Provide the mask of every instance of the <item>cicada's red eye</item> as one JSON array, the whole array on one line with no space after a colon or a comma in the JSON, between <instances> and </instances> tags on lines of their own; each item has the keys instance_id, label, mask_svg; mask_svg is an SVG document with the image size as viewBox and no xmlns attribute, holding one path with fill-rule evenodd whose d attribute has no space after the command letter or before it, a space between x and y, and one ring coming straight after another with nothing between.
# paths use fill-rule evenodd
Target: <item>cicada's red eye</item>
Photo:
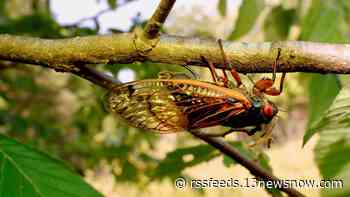
<instances>
[{"instance_id":1,"label":"cicada's red eye","mask_svg":"<svg viewBox=\"0 0 350 197\"><path fill-rule=\"evenodd\" d=\"M274 107L270 104L266 104L263 108L263 112L264 116L269 117L273 117L275 115L275 111Z\"/></svg>"}]
</instances>

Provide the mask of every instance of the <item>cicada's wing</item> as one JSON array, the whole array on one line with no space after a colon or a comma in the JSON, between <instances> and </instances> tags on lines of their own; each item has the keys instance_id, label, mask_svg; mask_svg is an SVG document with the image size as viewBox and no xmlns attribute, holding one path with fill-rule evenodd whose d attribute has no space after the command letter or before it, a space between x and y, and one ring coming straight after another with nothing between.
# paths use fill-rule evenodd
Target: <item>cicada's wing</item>
<instances>
[{"instance_id":1,"label":"cicada's wing","mask_svg":"<svg viewBox=\"0 0 350 197\"><path fill-rule=\"evenodd\" d=\"M245 110L243 106L239 103L235 104L229 104L222 102L215 102L210 104L209 104L198 109L194 108L192 112L188 114L189 125L189 129L195 129L208 127L212 126L221 125L232 116L235 116L241 113Z\"/></svg>"},{"instance_id":2,"label":"cicada's wing","mask_svg":"<svg viewBox=\"0 0 350 197\"><path fill-rule=\"evenodd\" d=\"M213 88L206 87L207 83L201 82L192 82L195 80L143 80L131 82L117 87L111 90L107 96L107 102L109 110L118 114L130 124L136 127L163 133L176 132L191 129L201 128L218 125L228 117L241 112L243 107L239 101L233 98L229 98L223 93Z\"/></svg>"},{"instance_id":3,"label":"cicada's wing","mask_svg":"<svg viewBox=\"0 0 350 197\"><path fill-rule=\"evenodd\" d=\"M177 108L169 91L165 87L157 85L157 82L146 82L136 81L114 88L107 96L107 104L110 111L114 112L127 121L131 125L138 128L165 133L183 131L187 124L187 121L180 109Z\"/></svg>"}]
</instances>

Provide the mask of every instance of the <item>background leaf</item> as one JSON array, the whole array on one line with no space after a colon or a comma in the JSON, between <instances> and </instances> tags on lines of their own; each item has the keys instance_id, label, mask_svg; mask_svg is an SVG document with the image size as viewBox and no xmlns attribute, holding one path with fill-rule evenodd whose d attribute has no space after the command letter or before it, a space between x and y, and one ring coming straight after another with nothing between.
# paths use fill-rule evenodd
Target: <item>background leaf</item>
<instances>
[{"instance_id":1,"label":"background leaf","mask_svg":"<svg viewBox=\"0 0 350 197\"><path fill-rule=\"evenodd\" d=\"M301 30L300 40L306 40L322 42L345 42L346 40L342 32L341 27L345 22L342 8L336 3L339 1L326 1L314 0L310 9L306 15L301 26ZM338 79L336 75L323 75L315 74L311 75L309 87L309 118L306 132L303 139L303 144L305 144L312 136L317 131L310 128L321 119L325 112L330 106L337 95L341 87Z\"/></svg>"},{"instance_id":2,"label":"background leaf","mask_svg":"<svg viewBox=\"0 0 350 197\"><path fill-rule=\"evenodd\" d=\"M118 4L117 5L118 1L116 0L108 0L108 5L109 3L110 8L115 9L116 9Z\"/></svg>"},{"instance_id":3,"label":"background leaf","mask_svg":"<svg viewBox=\"0 0 350 197\"><path fill-rule=\"evenodd\" d=\"M262 0L244 0L246 1L242 1L242 4L239 10L239 15L234 29L230 36L227 38L230 40L235 40L239 38L249 32L254 25L261 11L263 10L264 6L264 1Z\"/></svg>"},{"instance_id":4,"label":"background leaf","mask_svg":"<svg viewBox=\"0 0 350 197\"><path fill-rule=\"evenodd\" d=\"M67 197L72 196L72 197L81 196L92 197L103 196L91 188L88 184L84 182L82 178L73 172L61 162L31 148L25 145L23 145L7 137L0 135L0 196L5 197L19 197L26 196L30 197L34 196L47 197L63 196Z\"/></svg>"},{"instance_id":5,"label":"background leaf","mask_svg":"<svg viewBox=\"0 0 350 197\"><path fill-rule=\"evenodd\" d=\"M225 0L219 0L218 3L218 8L217 6L220 15L224 17L226 16L227 5L227 1Z\"/></svg>"},{"instance_id":6,"label":"background leaf","mask_svg":"<svg viewBox=\"0 0 350 197\"><path fill-rule=\"evenodd\" d=\"M268 41L278 41L286 39L289 33L290 28L292 25L296 16L296 10L294 9L284 9L283 6L278 6L274 8L273 8L270 13L267 17L264 24L264 30L265 40Z\"/></svg>"},{"instance_id":7,"label":"background leaf","mask_svg":"<svg viewBox=\"0 0 350 197\"><path fill-rule=\"evenodd\" d=\"M309 118L307 128L308 128L304 136L303 143L304 145L318 130L311 129L323 116L326 111L329 108L341 89L341 85L339 80L337 76L331 74L325 75L313 74L310 81L309 88Z\"/></svg>"},{"instance_id":8,"label":"background leaf","mask_svg":"<svg viewBox=\"0 0 350 197\"><path fill-rule=\"evenodd\" d=\"M338 1L329 0L329 1L313 0L312 6L302 21L301 28L301 32L299 40L314 41L321 42L346 42L345 36L343 35L341 27L345 24L343 10L339 6Z\"/></svg>"},{"instance_id":9,"label":"background leaf","mask_svg":"<svg viewBox=\"0 0 350 197\"><path fill-rule=\"evenodd\" d=\"M343 187L333 188L326 188L322 189L322 196L350 196L350 188L345 185L350 182L350 161L348 155L350 151L350 104L349 106L350 101L349 92L343 90L330 109L327 113L327 115L323 117L321 121L312 128L320 132L320 138L316 146L315 151L317 165L319 166L320 172L325 180L341 180L336 184L344 184ZM344 99L344 95L347 95Z\"/></svg>"}]
</instances>

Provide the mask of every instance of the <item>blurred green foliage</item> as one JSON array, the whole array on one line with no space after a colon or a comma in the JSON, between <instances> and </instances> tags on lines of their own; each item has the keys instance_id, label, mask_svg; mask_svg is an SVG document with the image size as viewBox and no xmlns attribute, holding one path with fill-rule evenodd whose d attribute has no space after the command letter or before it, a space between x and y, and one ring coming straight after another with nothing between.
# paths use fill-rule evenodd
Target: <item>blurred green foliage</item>
<instances>
[{"instance_id":1,"label":"blurred green foliage","mask_svg":"<svg viewBox=\"0 0 350 197\"><path fill-rule=\"evenodd\" d=\"M310 77L309 90L309 100L310 104L309 111L309 119L307 127L312 128L314 124L318 123L322 117L322 116L331 105L341 89L341 85L339 80L337 76L332 74L322 75L314 74ZM317 130L312 130L308 129L305 134L303 144L304 144L314 135ZM319 87L322 87L322 91L320 91Z\"/></svg>"},{"instance_id":2,"label":"blurred green foliage","mask_svg":"<svg viewBox=\"0 0 350 197\"><path fill-rule=\"evenodd\" d=\"M331 184L329 181L329 188L324 189L322 192L322 196L348 196L350 192L350 188L346 185L350 180L350 165L349 157L347 156L350 150L350 142L349 144L350 134L349 130L350 124L350 117L349 102L350 104L349 90L342 90L331 107L317 124L310 128L311 130L320 132L320 138L315 149L316 161L323 176L324 180L338 180L341 182L334 182L335 185L331 189Z\"/></svg>"},{"instance_id":3,"label":"blurred green foliage","mask_svg":"<svg viewBox=\"0 0 350 197\"><path fill-rule=\"evenodd\" d=\"M10 67L5 66L7 62L0 62L0 133L15 139L27 145L21 144L1 135L0 140L0 166L7 171L0 173L0 191L4 192L12 188L8 184L21 181L27 192L35 193L31 188L35 187L42 188L42 184L53 182L52 177L66 175L76 181L74 189L71 185L61 186L66 190L83 190L87 192L86 196L99 196L96 192L90 188L68 168L61 162L51 157L61 158L76 171L83 175L87 169L98 169L101 163L105 161L112 166L116 182L131 182L140 187L154 180L175 179L180 176L189 177L184 173L185 169L210 160L219 156L219 152L208 145L188 145L194 142L179 135L176 142L179 148L167 153L163 159L155 155L160 138L158 134L152 134L128 127L105 110L103 100L105 91L77 77L59 73L38 67L15 63ZM238 18L228 39L236 40L248 35L253 30L259 30L265 40L272 41L291 39L311 41L344 43L349 41L350 3L346 0L312 0L310 5L301 0L285 1L275 5L270 5L258 0L244 0L239 10ZM309 96L309 125L304 137L304 143L316 133L320 133L320 139L315 151L321 174L326 179L342 179L348 182L350 169L348 169L349 133L350 108L347 104L349 99L333 99L350 88L342 86L344 79L334 75L309 75L303 74L302 78L310 85L303 87ZM63 26L57 23L45 1L33 1L22 0L22 4L31 4L30 9L25 11L10 4L14 1L0 1L0 33L33 36L45 38L62 38L98 34L98 28L83 28L78 25ZM156 78L160 71L168 70L176 72L186 72L186 70L178 66L146 62L130 64L98 65L100 70L116 76L121 69L128 68L134 71L137 79ZM243 154L258 161L265 168L271 170L268 157L259 150L248 149L243 139L242 142L233 142L232 145L239 149ZM340 190L323 190L323 196L346 196L350 194L350 190L348 186ZM227 0L218 0L217 10L222 17L227 17L230 11ZM28 173L33 180L43 177L43 183L35 182L31 184L22 177L26 176L22 172ZM118 0L108 0L109 7L118 11ZM228 168L236 163L225 156L224 163ZM41 166L41 171L30 171L28 165ZM135 24L129 29L146 22L134 20ZM294 35L293 29L297 28L301 34ZM48 153L50 157L36 150ZM275 196L280 193L271 191ZM163 28L164 33L168 30Z\"/></svg>"},{"instance_id":4,"label":"blurred green foliage","mask_svg":"<svg viewBox=\"0 0 350 197\"><path fill-rule=\"evenodd\" d=\"M262 0L248 0L246 1L242 1L242 5L241 5L238 18L234 29L231 34L228 38L230 40L235 40L248 33L251 31L256 23L256 21L264 7L264 1Z\"/></svg>"},{"instance_id":5,"label":"blurred green foliage","mask_svg":"<svg viewBox=\"0 0 350 197\"><path fill-rule=\"evenodd\" d=\"M268 41L276 41L285 40L288 38L290 30L296 19L296 8L294 8L286 9L281 5L273 8L267 17L264 23L264 32L265 40Z\"/></svg>"},{"instance_id":6,"label":"blurred green foliage","mask_svg":"<svg viewBox=\"0 0 350 197\"><path fill-rule=\"evenodd\" d=\"M225 17L227 12L227 1L225 0L219 0L218 4L218 8L217 6L219 12L221 16Z\"/></svg>"}]
</instances>

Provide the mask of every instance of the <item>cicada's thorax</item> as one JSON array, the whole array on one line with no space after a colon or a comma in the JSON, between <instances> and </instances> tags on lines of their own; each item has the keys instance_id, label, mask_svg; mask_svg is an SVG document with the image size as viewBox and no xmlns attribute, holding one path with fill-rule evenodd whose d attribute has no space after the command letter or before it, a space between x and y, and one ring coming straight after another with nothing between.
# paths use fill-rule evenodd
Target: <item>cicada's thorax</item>
<instances>
[{"instance_id":1,"label":"cicada's thorax","mask_svg":"<svg viewBox=\"0 0 350 197\"><path fill-rule=\"evenodd\" d=\"M225 126L233 128L242 128L252 126L257 126L262 124L266 124L270 123L278 111L277 107L271 102L265 99L257 97L252 97L248 98L250 99L252 103L251 107L247 109L241 113L236 115L237 116L232 116L222 123L223 126ZM266 111L266 109L271 110L271 112Z\"/></svg>"}]
</instances>

